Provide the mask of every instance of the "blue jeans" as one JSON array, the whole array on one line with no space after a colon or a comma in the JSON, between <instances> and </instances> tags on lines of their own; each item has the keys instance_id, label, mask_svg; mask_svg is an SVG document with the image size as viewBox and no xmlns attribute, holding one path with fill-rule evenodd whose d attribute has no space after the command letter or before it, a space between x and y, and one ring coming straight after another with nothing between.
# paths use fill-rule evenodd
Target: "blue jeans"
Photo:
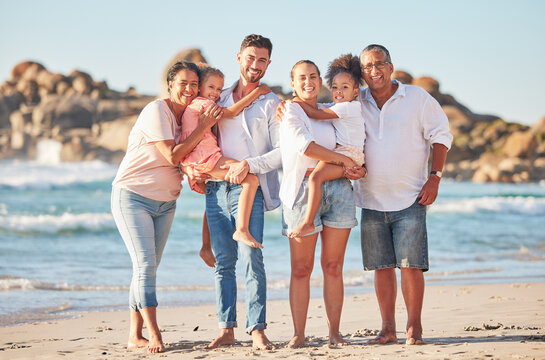
<instances>
[{"instance_id":1,"label":"blue jeans","mask_svg":"<svg viewBox=\"0 0 545 360\"><path fill-rule=\"evenodd\" d=\"M113 186L111 200L111 210L117 227L130 255L133 266L133 274L130 287L129 304L131 309L137 311L142 308L151 307L156 307L158 303L156 297L156 271L161 259L175 214L176 200L166 202L158 201L147 198L125 189Z\"/></svg>"},{"instance_id":2,"label":"blue jeans","mask_svg":"<svg viewBox=\"0 0 545 360\"><path fill-rule=\"evenodd\" d=\"M251 247L233 240L232 236L236 228L238 201L242 189L240 185L222 182L208 182L206 190L206 212L210 233L212 249L216 259L215 270L216 294L218 319L220 329L237 327L236 314L237 286L235 269L239 251L244 266L246 285L246 330L249 334L254 330L262 330L266 328L266 277L261 249ZM258 188L251 212L249 228L251 234L260 244L263 240L264 208L262 190Z\"/></svg>"},{"instance_id":3,"label":"blue jeans","mask_svg":"<svg viewBox=\"0 0 545 360\"><path fill-rule=\"evenodd\" d=\"M378 270L388 268L416 268L425 271L429 270L426 218L426 206L419 204L418 200L406 209L395 211L378 211L367 209L362 209L361 218L361 239L364 270Z\"/></svg>"}]
</instances>

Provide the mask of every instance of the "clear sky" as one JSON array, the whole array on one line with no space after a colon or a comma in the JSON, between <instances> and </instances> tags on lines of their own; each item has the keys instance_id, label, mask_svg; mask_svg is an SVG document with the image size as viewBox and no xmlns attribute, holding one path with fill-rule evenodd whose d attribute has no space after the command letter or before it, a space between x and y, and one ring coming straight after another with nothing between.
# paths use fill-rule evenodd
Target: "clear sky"
<instances>
[{"instance_id":1,"label":"clear sky","mask_svg":"<svg viewBox=\"0 0 545 360\"><path fill-rule=\"evenodd\" d=\"M226 73L226 86L239 77L235 55L245 34L256 33L269 37L273 43L272 62L263 81L271 85L282 85L287 92L290 83L289 74L292 64L301 59L314 60L324 73L329 61L344 53L358 54L369 43L383 44L390 50L395 69L407 71L416 77L428 75L438 79L443 93L448 93L475 112L497 115L507 120L530 124L545 116L545 0L468 0L448 1L426 0L400 1L281 1L183 1L95 0L86 2L70 0L37 1L23 0L0 0L0 81L8 79L12 67L20 61L30 59L42 63L48 70L65 74L76 68L90 73L95 80L106 80L111 88L122 91L133 85L140 93L157 94L162 71L167 62L181 49L199 47L208 61Z\"/></svg>"}]
</instances>

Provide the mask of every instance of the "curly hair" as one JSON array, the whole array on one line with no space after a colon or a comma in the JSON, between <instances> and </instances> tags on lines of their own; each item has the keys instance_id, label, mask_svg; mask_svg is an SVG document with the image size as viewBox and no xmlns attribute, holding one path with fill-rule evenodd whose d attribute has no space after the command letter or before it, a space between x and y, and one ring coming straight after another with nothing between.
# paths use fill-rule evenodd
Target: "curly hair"
<instances>
[{"instance_id":1,"label":"curly hair","mask_svg":"<svg viewBox=\"0 0 545 360\"><path fill-rule=\"evenodd\" d=\"M363 84L362 68L359 59L351 54L347 54L341 56L330 63L325 77L328 85L331 88L333 80L339 73L345 73L349 74L352 78L354 82L355 86L359 86Z\"/></svg>"}]
</instances>

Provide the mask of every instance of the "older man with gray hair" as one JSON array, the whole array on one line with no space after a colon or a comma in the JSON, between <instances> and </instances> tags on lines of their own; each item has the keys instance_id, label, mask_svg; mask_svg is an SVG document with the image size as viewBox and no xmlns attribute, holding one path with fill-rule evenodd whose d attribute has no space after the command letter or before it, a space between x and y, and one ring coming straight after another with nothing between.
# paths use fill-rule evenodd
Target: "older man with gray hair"
<instances>
[{"instance_id":1,"label":"older man with gray hair","mask_svg":"<svg viewBox=\"0 0 545 360\"><path fill-rule=\"evenodd\" d=\"M352 169L347 169L347 177L355 180L356 205L362 208L361 221L361 238L364 270L375 270L375 289L382 319L382 330L370 344L384 344L397 342L395 319L395 304L397 292L396 267L401 269L401 287L408 314L406 344L423 344L421 317L424 292L424 272L429 269L426 221L426 208L436 200L447 152L452 141L447 117L436 100L420 87L403 84L390 78L394 68L388 50L383 46L374 44L366 47L360 56L364 79L369 87L359 90L366 130L366 142L365 147L367 176ZM432 149L431 168L428 172L428 160Z\"/></svg>"}]
</instances>

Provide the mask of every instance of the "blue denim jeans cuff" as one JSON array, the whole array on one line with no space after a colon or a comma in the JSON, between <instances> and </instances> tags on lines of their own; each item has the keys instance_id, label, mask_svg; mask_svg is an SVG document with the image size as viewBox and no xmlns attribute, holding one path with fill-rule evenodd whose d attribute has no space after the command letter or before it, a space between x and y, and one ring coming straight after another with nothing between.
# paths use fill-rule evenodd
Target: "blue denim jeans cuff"
<instances>
[{"instance_id":1,"label":"blue denim jeans cuff","mask_svg":"<svg viewBox=\"0 0 545 360\"><path fill-rule=\"evenodd\" d=\"M267 328L267 324L265 323L258 323L246 328L246 333L251 334L252 331L257 330L264 330Z\"/></svg>"},{"instance_id":2,"label":"blue denim jeans cuff","mask_svg":"<svg viewBox=\"0 0 545 360\"><path fill-rule=\"evenodd\" d=\"M218 326L219 326L220 329L227 329L237 327L237 322L235 321L228 321L226 322L219 322Z\"/></svg>"}]
</instances>

